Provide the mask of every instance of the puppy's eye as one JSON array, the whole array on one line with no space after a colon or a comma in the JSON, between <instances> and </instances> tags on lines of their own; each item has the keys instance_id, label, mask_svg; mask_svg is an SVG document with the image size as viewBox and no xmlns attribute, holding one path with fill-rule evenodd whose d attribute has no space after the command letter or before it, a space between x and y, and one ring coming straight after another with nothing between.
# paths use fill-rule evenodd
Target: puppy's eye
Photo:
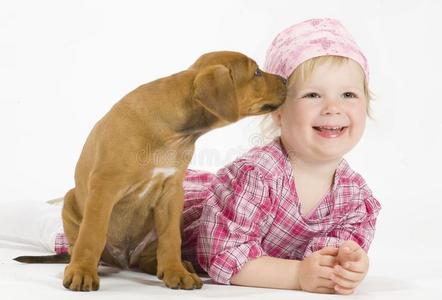
<instances>
[{"instance_id":1,"label":"puppy's eye","mask_svg":"<svg viewBox=\"0 0 442 300\"><path fill-rule=\"evenodd\" d=\"M258 77L263 75L262 74L263 72L258 68L257 68L254 75Z\"/></svg>"}]
</instances>

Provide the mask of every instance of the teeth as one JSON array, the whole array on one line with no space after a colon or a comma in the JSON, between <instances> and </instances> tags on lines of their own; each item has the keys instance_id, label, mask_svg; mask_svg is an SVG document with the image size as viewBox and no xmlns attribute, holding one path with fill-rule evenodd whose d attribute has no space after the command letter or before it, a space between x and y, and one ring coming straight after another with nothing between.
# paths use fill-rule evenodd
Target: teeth
<instances>
[{"instance_id":1,"label":"teeth","mask_svg":"<svg viewBox=\"0 0 442 300\"><path fill-rule=\"evenodd\" d=\"M332 130L337 130L341 128L339 127L322 127L320 128Z\"/></svg>"},{"instance_id":2,"label":"teeth","mask_svg":"<svg viewBox=\"0 0 442 300\"><path fill-rule=\"evenodd\" d=\"M327 130L340 130L344 127L336 127L322 126L318 126L320 127L315 127L317 128Z\"/></svg>"}]
</instances>

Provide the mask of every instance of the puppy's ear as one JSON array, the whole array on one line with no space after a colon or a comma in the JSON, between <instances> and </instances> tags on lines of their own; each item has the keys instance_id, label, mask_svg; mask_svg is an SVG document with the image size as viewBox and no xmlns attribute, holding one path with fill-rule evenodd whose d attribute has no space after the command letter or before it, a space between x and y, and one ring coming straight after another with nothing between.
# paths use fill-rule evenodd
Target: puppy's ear
<instances>
[{"instance_id":1,"label":"puppy's ear","mask_svg":"<svg viewBox=\"0 0 442 300\"><path fill-rule=\"evenodd\" d=\"M194 81L194 90L193 99L210 112L219 118L229 122L236 122L239 118L239 111L235 88L233 81L228 68L222 65L213 65L205 68L198 72Z\"/></svg>"}]
</instances>

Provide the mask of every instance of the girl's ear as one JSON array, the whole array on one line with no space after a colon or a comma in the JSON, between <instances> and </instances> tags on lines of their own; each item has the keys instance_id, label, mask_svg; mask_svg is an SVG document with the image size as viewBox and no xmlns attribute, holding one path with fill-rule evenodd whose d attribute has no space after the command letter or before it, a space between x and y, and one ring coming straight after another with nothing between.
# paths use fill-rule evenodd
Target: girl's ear
<instances>
[{"instance_id":1,"label":"girl's ear","mask_svg":"<svg viewBox=\"0 0 442 300\"><path fill-rule=\"evenodd\" d=\"M281 109L279 106L279 108L271 113L271 116L274 123L279 127L281 127Z\"/></svg>"}]
</instances>

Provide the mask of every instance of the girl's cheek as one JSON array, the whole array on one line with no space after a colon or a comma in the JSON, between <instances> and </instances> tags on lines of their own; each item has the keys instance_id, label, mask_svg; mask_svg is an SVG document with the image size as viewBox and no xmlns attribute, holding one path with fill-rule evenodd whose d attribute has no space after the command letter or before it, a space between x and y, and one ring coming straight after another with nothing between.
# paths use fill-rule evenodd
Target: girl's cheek
<instances>
[{"instance_id":1,"label":"girl's cheek","mask_svg":"<svg viewBox=\"0 0 442 300\"><path fill-rule=\"evenodd\" d=\"M367 116L366 108L364 107L360 107L355 111L354 115L357 120L358 121L365 124L365 123Z\"/></svg>"}]
</instances>

